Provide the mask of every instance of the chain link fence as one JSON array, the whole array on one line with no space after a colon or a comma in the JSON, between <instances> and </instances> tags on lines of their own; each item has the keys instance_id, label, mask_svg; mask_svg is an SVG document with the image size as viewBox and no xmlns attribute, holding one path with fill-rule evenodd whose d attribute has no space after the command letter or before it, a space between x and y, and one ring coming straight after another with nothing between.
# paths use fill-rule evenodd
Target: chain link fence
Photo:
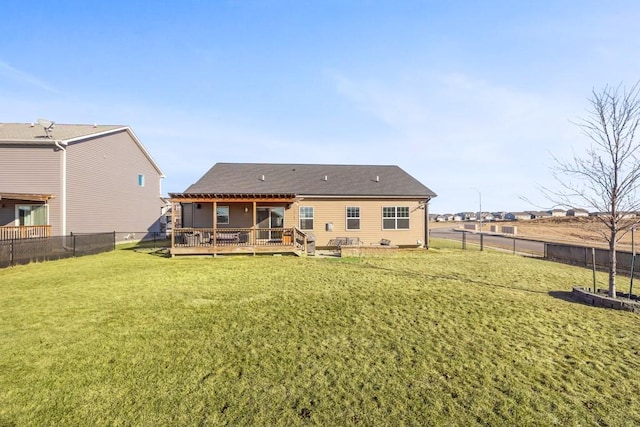
<instances>
[{"instance_id":1,"label":"chain link fence","mask_svg":"<svg viewBox=\"0 0 640 427\"><path fill-rule=\"evenodd\" d=\"M23 264L95 254L115 250L116 232L109 233L73 234L66 236L57 236L45 238L13 239L0 241L0 268Z\"/></svg>"}]
</instances>

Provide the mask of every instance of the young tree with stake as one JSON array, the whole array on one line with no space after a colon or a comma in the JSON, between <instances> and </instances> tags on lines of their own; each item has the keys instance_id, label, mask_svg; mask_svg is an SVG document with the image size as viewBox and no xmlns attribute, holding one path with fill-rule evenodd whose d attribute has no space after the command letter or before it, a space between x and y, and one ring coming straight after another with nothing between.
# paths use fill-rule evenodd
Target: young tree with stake
<instances>
[{"instance_id":1,"label":"young tree with stake","mask_svg":"<svg viewBox=\"0 0 640 427\"><path fill-rule=\"evenodd\" d=\"M557 205L568 207L580 207L591 208L599 212L598 218L605 226L606 231L603 235L609 246L609 296L616 297L616 274L617 270L616 255L617 243L640 219L631 216L640 210L640 143L636 135L640 121L640 81L627 90L621 85L616 87L606 86L600 91L593 90L589 102L588 115L576 123L590 140L591 144L583 153L574 153L571 159L566 161L554 157L553 174L559 185L559 190L542 189L547 198Z\"/></svg>"}]
</instances>

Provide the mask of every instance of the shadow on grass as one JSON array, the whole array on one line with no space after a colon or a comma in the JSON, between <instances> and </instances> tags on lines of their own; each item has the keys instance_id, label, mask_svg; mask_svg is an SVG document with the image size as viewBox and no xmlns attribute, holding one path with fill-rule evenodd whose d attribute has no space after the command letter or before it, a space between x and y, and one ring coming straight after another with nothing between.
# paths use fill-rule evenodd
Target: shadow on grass
<instances>
[{"instance_id":1,"label":"shadow on grass","mask_svg":"<svg viewBox=\"0 0 640 427\"><path fill-rule=\"evenodd\" d=\"M131 251L150 254L162 257L168 257L170 256L169 252L170 240L149 240L145 241L141 241L134 243L128 243L122 244L117 247L118 250Z\"/></svg>"},{"instance_id":2,"label":"shadow on grass","mask_svg":"<svg viewBox=\"0 0 640 427\"><path fill-rule=\"evenodd\" d=\"M551 297L565 301L566 302L579 303L581 302L573 298L572 292L568 291L549 291L548 293Z\"/></svg>"}]
</instances>

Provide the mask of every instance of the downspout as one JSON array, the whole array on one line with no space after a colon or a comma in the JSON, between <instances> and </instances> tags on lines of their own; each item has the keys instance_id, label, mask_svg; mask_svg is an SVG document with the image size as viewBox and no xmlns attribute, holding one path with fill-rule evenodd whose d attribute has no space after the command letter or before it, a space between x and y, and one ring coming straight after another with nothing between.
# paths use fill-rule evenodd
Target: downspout
<instances>
[{"instance_id":1,"label":"downspout","mask_svg":"<svg viewBox=\"0 0 640 427\"><path fill-rule=\"evenodd\" d=\"M61 189L61 205L60 209L61 215L61 235L66 237L67 219L67 156L67 152L65 147L63 147L63 141L54 141L55 146L62 151L62 166Z\"/></svg>"},{"instance_id":2,"label":"downspout","mask_svg":"<svg viewBox=\"0 0 640 427\"><path fill-rule=\"evenodd\" d=\"M427 198L424 203L425 209L424 208L425 214L425 249L429 249L430 243L429 239L430 235L429 220L429 204L430 198Z\"/></svg>"}]
</instances>

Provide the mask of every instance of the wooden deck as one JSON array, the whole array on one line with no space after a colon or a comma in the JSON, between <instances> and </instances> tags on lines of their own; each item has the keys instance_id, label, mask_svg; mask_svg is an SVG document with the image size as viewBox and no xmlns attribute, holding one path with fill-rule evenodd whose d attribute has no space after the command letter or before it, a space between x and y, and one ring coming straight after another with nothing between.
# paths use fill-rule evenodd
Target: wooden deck
<instances>
[{"instance_id":1,"label":"wooden deck","mask_svg":"<svg viewBox=\"0 0 640 427\"><path fill-rule=\"evenodd\" d=\"M0 240L24 239L50 237L51 227L50 225L39 225L37 226L0 226Z\"/></svg>"},{"instance_id":2,"label":"wooden deck","mask_svg":"<svg viewBox=\"0 0 640 427\"><path fill-rule=\"evenodd\" d=\"M207 255L230 254L290 254L301 255L307 253L307 236L296 228L272 228L268 229L262 228L257 229L249 228L238 229L220 228L216 229L210 228L177 228L172 231L171 255Z\"/></svg>"}]
</instances>

